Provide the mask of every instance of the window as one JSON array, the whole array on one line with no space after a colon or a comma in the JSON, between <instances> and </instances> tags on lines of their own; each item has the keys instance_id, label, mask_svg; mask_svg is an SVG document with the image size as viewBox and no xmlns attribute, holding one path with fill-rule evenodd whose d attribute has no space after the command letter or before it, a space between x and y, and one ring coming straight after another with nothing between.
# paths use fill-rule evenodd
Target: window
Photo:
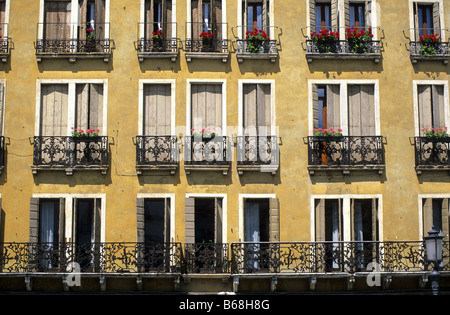
<instances>
[{"instance_id":1,"label":"window","mask_svg":"<svg viewBox=\"0 0 450 315\"><path fill-rule=\"evenodd\" d=\"M375 84L355 84L351 82L339 84L332 83L322 84L312 84L313 124L313 129L321 128L328 129L332 128L336 131L341 128L344 134L351 136L372 136L377 135L377 111L375 90L376 88ZM341 104L342 100L346 100L348 104Z\"/></svg>"},{"instance_id":2,"label":"window","mask_svg":"<svg viewBox=\"0 0 450 315\"><path fill-rule=\"evenodd\" d=\"M441 233L439 234L443 236L447 241L449 237L449 225L450 221L449 210L449 198L431 197L422 198L422 208L423 236L427 236L429 231L433 228Z\"/></svg>"},{"instance_id":3,"label":"window","mask_svg":"<svg viewBox=\"0 0 450 315\"><path fill-rule=\"evenodd\" d=\"M106 120L105 116L106 110L105 82L91 83L70 81L72 82L58 82L40 81L39 87L40 91L40 101L37 105L37 111L39 114L39 120L37 125L36 134L42 136L63 136L70 135L73 128L80 128L84 130L91 129L98 130L98 134L102 135L106 129Z\"/></svg>"},{"instance_id":4,"label":"window","mask_svg":"<svg viewBox=\"0 0 450 315\"><path fill-rule=\"evenodd\" d=\"M161 196L144 197L140 196L137 200L137 223L138 221L137 239L138 243L144 243L147 245L162 243L170 243L171 239L171 230L170 226L171 218L171 197Z\"/></svg>"},{"instance_id":5,"label":"window","mask_svg":"<svg viewBox=\"0 0 450 315\"><path fill-rule=\"evenodd\" d=\"M172 89L171 84L158 83L154 84L143 84L143 120L142 126L143 124L142 135L167 136L171 135L174 133L172 129L172 97L171 93Z\"/></svg>"},{"instance_id":6,"label":"window","mask_svg":"<svg viewBox=\"0 0 450 315\"><path fill-rule=\"evenodd\" d=\"M315 31L316 33L322 30L328 29L328 30L332 29L331 24L331 2L325 3L327 2L317 2L315 5Z\"/></svg>"},{"instance_id":7,"label":"window","mask_svg":"<svg viewBox=\"0 0 450 315\"><path fill-rule=\"evenodd\" d=\"M173 24L172 9L172 0L145 0L144 20L145 30L145 39L150 39L153 37L153 33L157 31L162 31L164 34L164 38L168 39L172 38L175 32L175 28Z\"/></svg>"},{"instance_id":8,"label":"window","mask_svg":"<svg viewBox=\"0 0 450 315\"><path fill-rule=\"evenodd\" d=\"M338 0L309 0L308 3L309 9L307 18L309 18L310 33L313 32L318 33L319 31L327 29L327 30L336 32L339 31L338 26Z\"/></svg>"},{"instance_id":9,"label":"window","mask_svg":"<svg viewBox=\"0 0 450 315\"><path fill-rule=\"evenodd\" d=\"M243 83L243 126L244 135L257 136L269 136L272 132L272 116L271 93L271 84L261 83Z\"/></svg>"},{"instance_id":10,"label":"window","mask_svg":"<svg viewBox=\"0 0 450 315\"><path fill-rule=\"evenodd\" d=\"M79 40L85 40L91 37L91 36L97 40L105 40L105 0L79 0L79 6L80 14L79 12L80 29Z\"/></svg>"},{"instance_id":11,"label":"window","mask_svg":"<svg viewBox=\"0 0 450 315\"><path fill-rule=\"evenodd\" d=\"M102 224L104 209L104 197L98 196L81 195L77 196L57 195L35 195L30 200L30 243L35 244L35 250L33 253L39 263L37 268L42 271L51 270L65 271L67 257L60 257L60 255L66 253L65 247L70 247L74 254L73 261L80 264L81 270L86 271L91 271L98 270L100 259L99 245L103 238L103 231Z\"/></svg>"},{"instance_id":12,"label":"window","mask_svg":"<svg viewBox=\"0 0 450 315\"><path fill-rule=\"evenodd\" d=\"M418 113L419 129L420 134L422 137L425 133L424 128L432 128L436 129L441 128L445 128L447 120L446 116L449 115L445 109L444 96L444 85L432 84L418 84L417 87Z\"/></svg>"},{"instance_id":13,"label":"window","mask_svg":"<svg viewBox=\"0 0 450 315\"><path fill-rule=\"evenodd\" d=\"M419 4L418 2L414 2L414 17L415 21L414 21L416 32L418 32L418 36L437 34L441 35L440 24L439 2L432 3L428 4Z\"/></svg>"},{"instance_id":14,"label":"window","mask_svg":"<svg viewBox=\"0 0 450 315\"><path fill-rule=\"evenodd\" d=\"M366 12L367 14L366 8L364 3L350 3L349 6L349 11L350 27L353 26L356 28L365 28L366 24Z\"/></svg>"},{"instance_id":15,"label":"window","mask_svg":"<svg viewBox=\"0 0 450 315\"><path fill-rule=\"evenodd\" d=\"M314 198L314 235L320 259L317 267L321 270L327 271L332 270L343 270L344 266L342 263L347 257L349 248L345 248L345 243L349 241L357 242L352 249L356 258L357 268L361 269L365 269L368 263L373 261L375 253L376 243L380 238L379 232L380 228L379 216L380 208L380 198L373 196L330 196L325 198ZM344 215L349 213L349 218Z\"/></svg>"},{"instance_id":16,"label":"window","mask_svg":"<svg viewBox=\"0 0 450 315\"><path fill-rule=\"evenodd\" d=\"M269 9L269 0L243 0L242 4L243 6L243 15L242 19L244 22L244 31L253 31L254 29L263 30L267 33L269 33L270 20Z\"/></svg>"}]
</instances>

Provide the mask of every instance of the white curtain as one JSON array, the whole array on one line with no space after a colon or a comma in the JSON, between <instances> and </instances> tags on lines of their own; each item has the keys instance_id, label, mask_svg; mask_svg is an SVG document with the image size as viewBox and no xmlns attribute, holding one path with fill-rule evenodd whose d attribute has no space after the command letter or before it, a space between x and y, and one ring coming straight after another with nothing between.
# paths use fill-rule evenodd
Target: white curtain
<instances>
[{"instance_id":1,"label":"white curtain","mask_svg":"<svg viewBox=\"0 0 450 315\"><path fill-rule=\"evenodd\" d=\"M245 211L245 216L244 220L245 224L245 242L260 242L260 231L259 208L259 204L255 202L246 202ZM248 248L247 264L247 268L259 268L259 252L260 244L249 244L247 250Z\"/></svg>"},{"instance_id":2,"label":"white curtain","mask_svg":"<svg viewBox=\"0 0 450 315\"><path fill-rule=\"evenodd\" d=\"M55 231L55 215L54 202L41 202L40 217L40 233L39 237L42 251L51 250L53 246L55 239L57 231ZM44 253L40 264L45 268L51 268L51 258L49 253Z\"/></svg>"}]
</instances>

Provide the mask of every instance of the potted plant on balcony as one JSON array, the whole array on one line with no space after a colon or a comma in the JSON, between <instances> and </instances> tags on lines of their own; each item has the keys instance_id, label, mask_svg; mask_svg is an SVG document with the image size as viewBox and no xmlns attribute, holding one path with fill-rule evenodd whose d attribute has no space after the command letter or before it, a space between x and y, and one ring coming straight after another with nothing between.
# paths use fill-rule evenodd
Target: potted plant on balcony
<instances>
[{"instance_id":1,"label":"potted plant on balcony","mask_svg":"<svg viewBox=\"0 0 450 315\"><path fill-rule=\"evenodd\" d=\"M160 30L156 30L156 31L152 33L153 49L153 51L164 51L164 37L165 33Z\"/></svg>"},{"instance_id":2,"label":"potted plant on balcony","mask_svg":"<svg viewBox=\"0 0 450 315\"><path fill-rule=\"evenodd\" d=\"M207 142L215 138L216 134L215 132L215 128L204 128L199 132L196 131L194 127L192 130L191 128L192 136L193 138L202 139L203 142Z\"/></svg>"},{"instance_id":3,"label":"potted plant on balcony","mask_svg":"<svg viewBox=\"0 0 450 315\"><path fill-rule=\"evenodd\" d=\"M421 42L420 54L426 56L430 56L435 55L437 54L437 50L440 44L441 44L442 38L438 35L440 34L433 34L429 35L424 35L420 36L420 44Z\"/></svg>"},{"instance_id":4,"label":"potted plant on balcony","mask_svg":"<svg viewBox=\"0 0 450 315\"><path fill-rule=\"evenodd\" d=\"M339 38L339 33L337 32L331 32L327 29L323 30L321 30L317 33L313 32L311 33L311 37L312 41L317 48L320 54L321 53L336 53L337 51L337 45Z\"/></svg>"},{"instance_id":5,"label":"potted plant on balcony","mask_svg":"<svg viewBox=\"0 0 450 315\"><path fill-rule=\"evenodd\" d=\"M447 127L439 128L438 128L425 127L420 130L423 131L426 138L433 139L437 139L448 138L449 136L447 132Z\"/></svg>"},{"instance_id":6,"label":"potted plant on balcony","mask_svg":"<svg viewBox=\"0 0 450 315\"><path fill-rule=\"evenodd\" d=\"M246 34L247 46L247 50L251 53L255 53L264 52L264 44L265 42L270 40L269 36L268 35L265 31L261 30L259 30L255 28L253 31L247 31Z\"/></svg>"},{"instance_id":7,"label":"potted plant on balcony","mask_svg":"<svg viewBox=\"0 0 450 315\"><path fill-rule=\"evenodd\" d=\"M340 128L336 131L332 128L327 129L319 128L315 128L314 130L313 128L314 136L316 137L327 138L331 138L336 139L334 138L342 137L342 129Z\"/></svg>"},{"instance_id":8,"label":"potted plant on balcony","mask_svg":"<svg viewBox=\"0 0 450 315\"><path fill-rule=\"evenodd\" d=\"M72 126L72 139L78 141L97 140L97 139L99 136L99 129L87 129L85 132L83 129L79 128L73 128Z\"/></svg>"},{"instance_id":9,"label":"potted plant on balcony","mask_svg":"<svg viewBox=\"0 0 450 315\"><path fill-rule=\"evenodd\" d=\"M201 32L199 36L201 38L202 42L202 51L207 52L209 52L214 51L213 46L214 33L205 32Z\"/></svg>"},{"instance_id":10,"label":"potted plant on balcony","mask_svg":"<svg viewBox=\"0 0 450 315\"><path fill-rule=\"evenodd\" d=\"M94 30L93 28L87 28L86 31L86 41L85 50L88 52L95 52L96 50L96 46Z\"/></svg>"},{"instance_id":11,"label":"potted plant on balcony","mask_svg":"<svg viewBox=\"0 0 450 315\"><path fill-rule=\"evenodd\" d=\"M361 54L370 52L370 48L373 36L371 27L370 26L366 32L363 28L359 30L353 26L351 28L347 28L347 34L346 34L350 52L353 53Z\"/></svg>"}]
</instances>

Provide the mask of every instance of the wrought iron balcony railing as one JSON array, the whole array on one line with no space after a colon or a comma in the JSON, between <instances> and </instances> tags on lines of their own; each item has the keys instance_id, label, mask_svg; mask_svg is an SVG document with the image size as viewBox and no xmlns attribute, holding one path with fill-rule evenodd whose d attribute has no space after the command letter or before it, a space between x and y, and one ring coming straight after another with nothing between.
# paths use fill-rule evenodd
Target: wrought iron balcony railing
<instances>
[{"instance_id":1,"label":"wrought iron balcony railing","mask_svg":"<svg viewBox=\"0 0 450 315\"><path fill-rule=\"evenodd\" d=\"M244 242L225 244L204 243L200 244L184 244L184 250L181 243L130 243L126 242L114 243L0 243L0 274L17 273L29 274L36 273L66 273L76 263L81 273L123 274L153 273L178 274L221 273L238 274L321 274L342 273L353 274L357 272L372 271L369 264L377 263L381 272L392 273L422 274L434 268L426 261L424 241L353 241L347 242L333 241L331 242ZM439 266L441 271L450 272L449 240L443 243L443 260Z\"/></svg>"},{"instance_id":2,"label":"wrought iron balcony railing","mask_svg":"<svg viewBox=\"0 0 450 315\"><path fill-rule=\"evenodd\" d=\"M344 169L376 169L381 173L385 163L384 154L384 145L382 136L351 136L329 137L312 136L307 138L308 144L308 164L311 171L322 169L331 169L335 168Z\"/></svg>"},{"instance_id":3,"label":"wrought iron balcony railing","mask_svg":"<svg viewBox=\"0 0 450 315\"><path fill-rule=\"evenodd\" d=\"M446 29L440 29L418 28L409 29L403 30L404 36L410 41L409 49L411 61L416 64L420 60L436 60L441 61L447 65L450 58L450 47L448 38L443 36L450 30Z\"/></svg>"},{"instance_id":4,"label":"wrought iron balcony railing","mask_svg":"<svg viewBox=\"0 0 450 315\"><path fill-rule=\"evenodd\" d=\"M106 62L114 45L114 41L109 38L109 23L100 24L96 24L95 29L90 30L88 27L79 25L74 23L38 23L38 32L35 43L35 50L39 62L42 58L51 57L66 57L75 59L78 57L99 57L104 58Z\"/></svg>"},{"instance_id":5,"label":"wrought iron balcony railing","mask_svg":"<svg viewBox=\"0 0 450 315\"><path fill-rule=\"evenodd\" d=\"M64 169L69 175L75 169L100 169L104 174L108 166L108 136L86 137L54 136L36 136L33 140L34 149L33 154L33 164L32 168L35 173L39 169Z\"/></svg>"},{"instance_id":6,"label":"wrought iron balcony railing","mask_svg":"<svg viewBox=\"0 0 450 315\"><path fill-rule=\"evenodd\" d=\"M243 62L244 59L268 59L272 62L276 62L278 55L279 38L282 33L282 29L276 26L259 26L255 28L243 26L237 26L232 28L233 35L236 39L236 51L238 62ZM268 36L263 40L256 40L248 38L247 37L246 31L263 31Z\"/></svg>"},{"instance_id":7,"label":"wrought iron balcony railing","mask_svg":"<svg viewBox=\"0 0 450 315\"><path fill-rule=\"evenodd\" d=\"M416 171L420 173L420 171L425 170L437 170L441 169L446 170L450 170L450 161L449 157L450 153L450 137L441 138L419 137L414 137L415 155L415 161Z\"/></svg>"},{"instance_id":8,"label":"wrought iron balcony railing","mask_svg":"<svg viewBox=\"0 0 450 315\"><path fill-rule=\"evenodd\" d=\"M278 168L279 164L279 157L278 136L237 136L237 160L238 170L240 173L245 170L257 170L275 173Z\"/></svg>"},{"instance_id":9,"label":"wrought iron balcony railing","mask_svg":"<svg viewBox=\"0 0 450 315\"><path fill-rule=\"evenodd\" d=\"M229 273L229 248L228 244L216 243L186 243L184 249L184 255L185 259L186 273Z\"/></svg>"},{"instance_id":10,"label":"wrought iron balcony railing","mask_svg":"<svg viewBox=\"0 0 450 315\"><path fill-rule=\"evenodd\" d=\"M210 23L206 24L202 22L186 22L186 31L185 48L187 61L190 62L194 58L222 59L223 62L227 62L229 53L228 27L228 23Z\"/></svg>"},{"instance_id":11,"label":"wrought iron balcony railing","mask_svg":"<svg viewBox=\"0 0 450 315\"><path fill-rule=\"evenodd\" d=\"M169 58L173 61L175 61L178 55L178 39L176 38L177 26L176 22L170 23L153 22L155 23L138 23L138 39L134 43L140 63L146 58Z\"/></svg>"},{"instance_id":12,"label":"wrought iron balcony railing","mask_svg":"<svg viewBox=\"0 0 450 315\"><path fill-rule=\"evenodd\" d=\"M226 175L231 163L231 149L227 137L223 136L208 137L186 136L184 143L184 162L186 171L188 172L193 169L202 170L222 170Z\"/></svg>"},{"instance_id":13,"label":"wrought iron balcony railing","mask_svg":"<svg viewBox=\"0 0 450 315\"><path fill-rule=\"evenodd\" d=\"M151 243L91 243L87 244L81 243L2 243L0 254L0 272L7 273L62 272L71 271L74 263L78 264L80 272L87 273L121 273L125 272L162 273L181 272L182 262L182 254L181 243Z\"/></svg>"},{"instance_id":14,"label":"wrought iron balcony railing","mask_svg":"<svg viewBox=\"0 0 450 315\"><path fill-rule=\"evenodd\" d=\"M174 172L178 164L179 155L177 136L151 136L145 135L136 137L136 167L139 172L146 169L169 169Z\"/></svg>"}]
</instances>

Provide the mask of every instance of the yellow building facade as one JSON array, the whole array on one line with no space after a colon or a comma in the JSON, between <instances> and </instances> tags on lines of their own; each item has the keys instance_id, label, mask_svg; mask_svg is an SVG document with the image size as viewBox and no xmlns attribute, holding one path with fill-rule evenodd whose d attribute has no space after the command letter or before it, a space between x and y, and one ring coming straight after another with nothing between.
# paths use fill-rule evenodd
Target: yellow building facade
<instances>
[{"instance_id":1,"label":"yellow building facade","mask_svg":"<svg viewBox=\"0 0 450 315\"><path fill-rule=\"evenodd\" d=\"M449 76L449 40L450 2L443 0L402 1L304 0L286 1L264 0L94 0L2 0L0 4L3 29L0 74L3 101L2 126L4 157L0 180L1 210L0 240L2 244L0 285L4 290L107 291L133 290L180 292L290 292L366 290L416 290L429 288L427 265L421 242L433 225L444 238L441 286L447 285L450 182L449 137L438 135L450 125ZM67 281L73 274L69 266L81 267L81 284L73 285ZM383 281L370 286L367 278L374 272Z\"/></svg>"}]
</instances>

